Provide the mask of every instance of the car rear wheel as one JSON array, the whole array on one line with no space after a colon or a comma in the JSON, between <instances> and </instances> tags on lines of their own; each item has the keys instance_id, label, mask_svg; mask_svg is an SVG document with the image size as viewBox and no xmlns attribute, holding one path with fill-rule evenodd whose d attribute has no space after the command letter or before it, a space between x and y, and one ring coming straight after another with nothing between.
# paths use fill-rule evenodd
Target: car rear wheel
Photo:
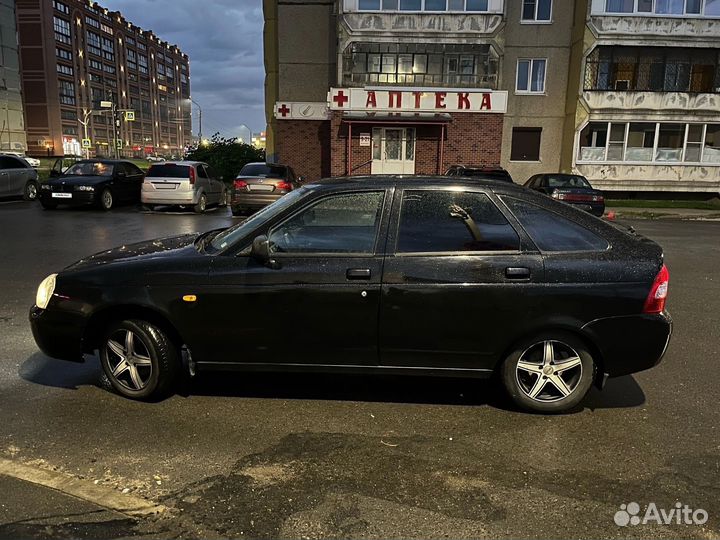
<instances>
[{"instance_id":1,"label":"car rear wheel","mask_svg":"<svg viewBox=\"0 0 720 540\"><path fill-rule=\"evenodd\" d=\"M153 204L143 204L144 208L149 211L154 211L155 207L155 205Z\"/></svg>"},{"instance_id":2,"label":"car rear wheel","mask_svg":"<svg viewBox=\"0 0 720 540\"><path fill-rule=\"evenodd\" d=\"M230 197L229 198L229 193L227 190L223 190L219 206L223 207L227 207L228 206Z\"/></svg>"},{"instance_id":3,"label":"car rear wheel","mask_svg":"<svg viewBox=\"0 0 720 540\"><path fill-rule=\"evenodd\" d=\"M207 199L205 194L201 194L198 200L198 202L194 207L195 214L196 213L200 213L200 214L205 212L207 204Z\"/></svg>"},{"instance_id":4,"label":"car rear wheel","mask_svg":"<svg viewBox=\"0 0 720 540\"><path fill-rule=\"evenodd\" d=\"M546 413L564 412L577 406L583 399L591 387L595 374L595 362L583 342L574 336L560 332L547 332L521 342L505 360L501 368L501 376L506 390L514 402L520 407L527 410Z\"/></svg>"},{"instance_id":5,"label":"car rear wheel","mask_svg":"<svg viewBox=\"0 0 720 540\"><path fill-rule=\"evenodd\" d=\"M113 197L112 193L109 188L104 188L101 193L99 199L98 203L101 209L108 211L112 209L114 201L113 202Z\"/></svg>"},{"instance_id":6,"label":"car rear wheel","mask_svg":"<svg viewBox=\"0 0 720 540\"><path fill-rule=\"evenodd\" d=\"M38 189L38 185L36 181L31 180L26 183L24 190L23 196L24 200L29 201L33 201L37 199Z\"/></svg>"},{"instance_id":7,"label":"car rear wheel","mask_svg":"<svg viewBox=\"0 0 720 540\"><path fill-rule=\"evenodd\" d=\"M110 326L102 342L100 349L100 358L104 376L114 391L130 399L141 400L155 399L165 397L169 394L177 377L178 369L178 353L173 343L161 329L154 325L142 320L124 320Z\"/></svg>"}]
</instances>

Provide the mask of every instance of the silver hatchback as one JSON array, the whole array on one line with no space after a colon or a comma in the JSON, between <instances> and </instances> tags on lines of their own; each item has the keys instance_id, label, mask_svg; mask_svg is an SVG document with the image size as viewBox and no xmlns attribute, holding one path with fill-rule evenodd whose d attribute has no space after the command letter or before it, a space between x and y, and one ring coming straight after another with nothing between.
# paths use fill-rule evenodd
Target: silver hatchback
<instances>
[{"instance_id":1,"label":"silver hatchback","mask_svg":"<svg viewBox=\"0 0 720 540\"><path fill-rule=\"evenodd\" d=\"M0 197L10 197L21 196L26 200L36 200L38 192L38 172L25 159L16 156L0 154Z\"/></svg>"},{"instance_id":2,"label":"silver hatchback","mask_svg":"<svg viewBox=\"0 0 720 540\"><path fill-rule=\"evenodd\" d=\"M209 205L227 206L229 197L228 190L221 177L215 174L211 167L205 163L192 161L168 161L154 164L150 167L143 183L141 194L141 202L147 207L152 209L157 205L169 205L192 206L196 213L203 213Z\"/></svg>"}]
</instances>

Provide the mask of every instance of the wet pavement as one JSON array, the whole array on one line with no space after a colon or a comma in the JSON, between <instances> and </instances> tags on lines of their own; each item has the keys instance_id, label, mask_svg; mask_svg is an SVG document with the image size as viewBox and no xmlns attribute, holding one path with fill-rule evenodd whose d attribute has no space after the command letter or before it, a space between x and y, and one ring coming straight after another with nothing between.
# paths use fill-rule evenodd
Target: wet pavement
<instances>
[{"instance_id":1,"label":"wet pavement","mask_svg":"<svg viewBox=\"0 0 720 540\"><path fill-rule=\"evenodd\" d=\"M143 213L131 207L106 213L85 209L44 212L37 204L0 203L1 256L0 348L0 457L136 494L169 507L160 517L138 519L100 513L36 494L31 487L0 477L0 491L12 494L11 504L0 511L0 537L78 537L250 537L360 538L595 537L716 538L720 536L720 440L717 403L720 372L716 367L720 353L720 248L720 222L632 221L634 228L664 245L671 276L669 308L674 318L674 334L664 362L654 370L609 381L603 393L593 389L584 409L564 416L529 415L515 411L489 381L399 377L322 375L214 374L197 379L179 395L155 404L130 402L99 388L97 358L78 364L51 360L37 350L26 319L39 281L82 256L120 244L166 235L206 230L239 222L224 208L199 217L190 213ZM654 524L620 527L613 520L621 505L634 502L672 509L677 502L708 511L709 519L704 525ZM82 516L82 528L27 528L21 508L30 508L28 516Z\"/></svg>"}]
</instances>

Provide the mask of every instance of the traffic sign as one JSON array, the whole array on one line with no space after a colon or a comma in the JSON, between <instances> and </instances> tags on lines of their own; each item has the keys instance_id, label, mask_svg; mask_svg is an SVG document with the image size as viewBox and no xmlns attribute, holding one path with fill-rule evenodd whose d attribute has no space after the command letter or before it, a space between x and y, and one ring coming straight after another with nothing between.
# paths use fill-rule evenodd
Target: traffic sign
<instances>
[{"instance_id":1,"label":"traffic sign","mask_svg":"<svg viewBox=\"0 0 720 540\"><path fill-rule=\"evenodd\" d=\"M117 140L116 141L116 148L118 149L122 149L123 147L123 141L119 139Z\"/></svg>"},{"instance_id":2,"label":"traffic sign","mask_svg":"<svg viewBox=\"0 0 720 540\"><path fill-rule=\"evenodd\" d=\"M91 140L87 138L83 138L85 139L82 139L82 148L88 149L91 148Z\"/></svg>"},{"instance_id":3,"label":"traffic sign","mask_svg":"<svg viewBox=\"0 0 720 540\"><path fill-rule=\"evenodd\" d=\"M135 121L135 111L125 111L125 120L128 121Z\"/></svg>"},{"instance_id":4,"label":"traffic sign","mask_svg":"<svg viewBox=\"0 0 720 540\"><path fill-rule=\"evenodd\" d=\"M100 107L103 108L111 108L113 107L113 103L110 101L106 101L102 100L104 101L100 101Z\"/></svg>"}]
</instances>

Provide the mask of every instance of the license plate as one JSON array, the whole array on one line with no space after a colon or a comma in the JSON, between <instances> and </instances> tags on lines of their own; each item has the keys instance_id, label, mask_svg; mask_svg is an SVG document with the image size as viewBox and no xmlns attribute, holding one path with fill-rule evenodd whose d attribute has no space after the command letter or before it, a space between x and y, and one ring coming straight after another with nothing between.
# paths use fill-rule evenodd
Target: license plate
<instances>
[{"instance_id":1,"label":"license plate","mask_svg":"<svg viewBox=\"0 0 720 540\"><path fill-rule=\"evenodd\" d=\"M274 186L272 185L258 184L250 184L249 187L250 191L255 191L270 192L274 190Z\"/></svg>"},{"instance_id":2,"label":"license plate","mask_svg":"<svg viewBox=\"0 0 720 540\"><path fill-rule=\"evenodd\" d=\"M72 193L52 193L52 197L55 198L72 198Z\"/></svg>"}]
</instances>

